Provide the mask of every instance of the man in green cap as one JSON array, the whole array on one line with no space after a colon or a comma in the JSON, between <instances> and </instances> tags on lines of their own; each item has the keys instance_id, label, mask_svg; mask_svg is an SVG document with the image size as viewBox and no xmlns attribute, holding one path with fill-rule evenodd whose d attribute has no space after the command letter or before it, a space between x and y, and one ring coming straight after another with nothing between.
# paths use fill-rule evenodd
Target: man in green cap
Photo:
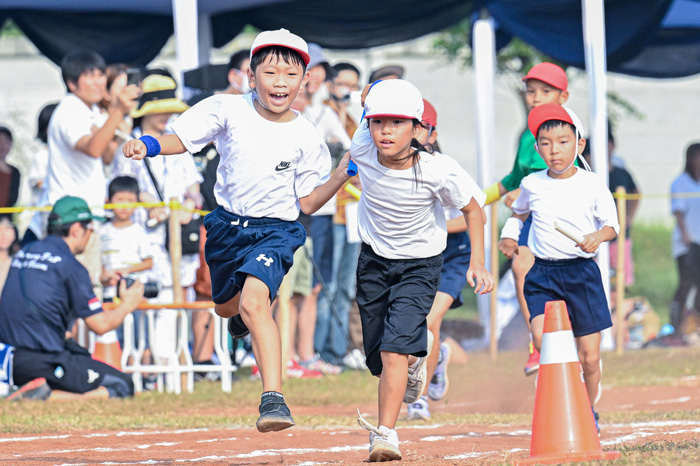
<instances>
[{"instance_id":1,"label":"man in green cap","mask_svg":"<svg viewBox=\"0 0 700 466\"><path fill-rule=\"evenodd\" d=\"M79 197L66 196L56 202L49 216L47 238L27 245L15 255L0 300L0 342L14 347L14 383L23 387L8 396L14 399L29 398L66 398L78 396L107 397L126 397L134 395L134 386L130 376L104 363L92 359L88 352L65 338L75 318L82 318L89 330L101 335L120 326L126 315L134 311L143 298L144 285L137 280L129 288L123 280L119 286L121 301L113 310L104 313L101 303L94 294L88 270L73 257L84 251L92 234L94 221L105 220L93 215L85 201Z\"/></svg>"}]
</instances>

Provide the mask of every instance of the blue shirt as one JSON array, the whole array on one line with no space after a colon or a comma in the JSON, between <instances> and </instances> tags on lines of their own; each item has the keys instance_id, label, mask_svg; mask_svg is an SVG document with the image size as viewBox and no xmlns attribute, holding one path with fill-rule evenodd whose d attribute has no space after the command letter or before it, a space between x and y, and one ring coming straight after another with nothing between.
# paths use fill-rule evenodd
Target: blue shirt
<instances>
[{"instance_id":1,"label":"blue shirt","mask_svg":"<svg viewBox=\"0 0 700 466\"><path fill-rule=\"evenodd\" d=\"M64 240L57 236L49 236L44 240L33 242L17 253L13 259L7 279L0 298L0 342L24 349L42 352L59 352L64 350L64 334L75 318L87 318L102 311L101 303L94 294L88 270L77 261Z\"/></svg>"}]
</instances>

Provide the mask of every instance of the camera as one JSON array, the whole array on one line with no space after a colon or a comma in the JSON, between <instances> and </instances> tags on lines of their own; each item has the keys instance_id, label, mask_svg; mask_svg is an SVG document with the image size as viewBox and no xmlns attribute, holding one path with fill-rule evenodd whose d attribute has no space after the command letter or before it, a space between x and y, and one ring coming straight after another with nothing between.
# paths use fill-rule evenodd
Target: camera
<instances>
[{"instance_id":1,"label":"camera","mask_svg":"<svg viewBox=\"0 0 700 466\"><path fill-rule=\"evenodd\" d=\"M144 298L154 298L159 295L160 287L159 283L154 281L149 281L144 283ZM126 281L126 286L127 288L131 287L136 280L135 278L126 277L121 280ZM119 297L119 286L117 286L117 297Z\"/></svg>"}]
</instances>

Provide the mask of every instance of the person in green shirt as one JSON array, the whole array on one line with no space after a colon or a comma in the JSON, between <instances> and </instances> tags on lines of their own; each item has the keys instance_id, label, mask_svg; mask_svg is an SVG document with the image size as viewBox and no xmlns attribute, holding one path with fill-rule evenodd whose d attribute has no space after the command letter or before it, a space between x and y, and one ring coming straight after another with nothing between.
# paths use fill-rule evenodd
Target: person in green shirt
<instances>
[{"instance_id":1,"label":"person in green shirt","mask_svg":"<svg viewBox=\"0 0 700 466\"><path fill-rule=\"evenodd\" d=\"M499 182L495 183L484 191L487 196L486 204L490 204L505 195L504 202L509 208L517 198L520 192L520 183L524 177L534 172L547 169L546 164L535 149L536 141L529 129L525 128L520 137L517 153L512 170ZM528 112L537 106L548 103L564 104L569 98L567 75L561 67L549 62L544 62L534 66L522 80L526 85L525 94ZM529 328L530 315L523 291L525 277L534 263L534 257L527 244L531 220L529 216L523 226L518 243L519 253L514 256L512 266L516 287L517 299L523 316ZM539 368L539 353L530 341L529 348L529 358L524 370L526 375L531 375L537 372Z\"/></svg>"}]
</instances>

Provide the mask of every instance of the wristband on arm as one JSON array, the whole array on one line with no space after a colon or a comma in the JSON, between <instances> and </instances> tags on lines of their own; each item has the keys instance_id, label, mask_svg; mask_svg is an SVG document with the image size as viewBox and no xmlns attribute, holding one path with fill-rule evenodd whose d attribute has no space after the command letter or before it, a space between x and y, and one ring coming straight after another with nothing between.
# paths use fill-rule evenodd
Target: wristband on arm
<instances>
[{"instance_id":1,"label":"wristband on arm","mask_svg":"<svg viewBox=\"0 0 700 466\"><path fill-rule=\"evenodd\" d=\"M147 149L146 156L149 157L154 157L161 153L161 147L158 141L155 137L148 135L144 135L139 138L140 141L143 142Z\"/></svg>"},{"instance_id":2,"label":"wristband on arm","mask_svg":"<svg viewBox=\"0 0 700 466\"><path fill-rule=\"evenodd\" d=\"M500 238L503 239L512 239L518 241L522 227L523 227L523 221L518 218L514 217L510 217L506 221L502 230Z\"/></svg>"},{"instance_id":3,"label":"wristband on arm","mask_svg":"<svg viewBox=\"0 0 700 466\"><path fill-rule=\"evenodd\" d=\"M485 206L492 203L501 198L499 186L499 182L497 182L482 191L486 194Z\"/></svg>"}]
</instances>

